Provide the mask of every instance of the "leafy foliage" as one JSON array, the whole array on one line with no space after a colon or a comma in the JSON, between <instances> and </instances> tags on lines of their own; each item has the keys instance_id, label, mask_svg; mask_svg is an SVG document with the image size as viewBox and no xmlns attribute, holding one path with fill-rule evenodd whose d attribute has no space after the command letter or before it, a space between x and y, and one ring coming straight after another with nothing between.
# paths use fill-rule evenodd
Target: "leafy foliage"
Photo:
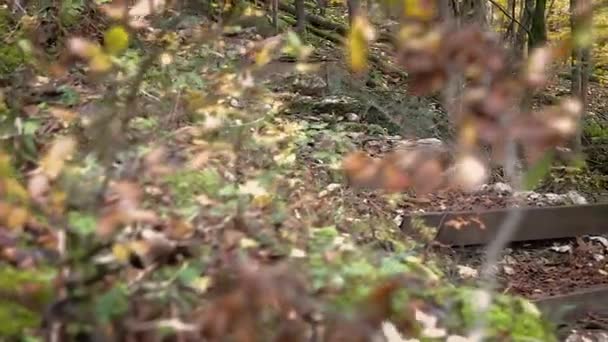
<instances>
[{"instance_id":1,"label":"leafy foliage","mask_svg":"<svg viewBox=\"0 0 608 342\"><path fill-rule=\"evenodd\" d=\"M346 184L421 194L447 186L472 188L489 178L489 169L479 156L482 143L501 151L509 138L522 144L530 163L573 136L582 107L573 99L538 111L510 111L529 92L545 87L551 61L565 57L567 44L537 50L515 79L505 52L495 39L477 25L450 26L438 23L439 9L432 0L379 3L403 19L396 44L399 58L394 61L383 50L385 28L377 24L374 10L356 12L349 29L337 25L335 31L344 36L345 52L311 37L313 47L292 31L276 32L263 10L245 2L206 2L178 9L175 2L156 0L87 2L76 0L55 3L43 9L0 7L0 37L10 43L0 46L0 72L22 82L3 88L0 100L0 296L0 335L34 338L53 334L56 341L95 336L103 340L150 340L167 336L181 340L300 340L315 333L321 341L366 340L385 334L390 323L405 337L421 340L463 340L475 327L479 303L490 295L481 290L449 284L430 248L399 231L392 216L401 198L353 189ZM456 132L458 151L454 157L445 147L402 151L377 150L378 158L350 151L385 134L385 128L369 123L391 124L394 132L403 124L387 118L382 100L405 97L395 93L401 65L409 73L409 94L402 100L404 115L426 117L420 126L449 125L447 118L427 109L430 102L411 99L411 93L432 94L458 78L466 81L457 111L444 105ZM527 300L504 295L489 303L487 339L553 341L552 330ZM350 87L333 92L328 78L342 73ZM537 183L551 166L547 160L529 174ZM340 5L334 4L329 16L345 23ZM315 76L311 85L298 77L303 74ZM593 137L602 135L594 125L587 128ZM343 40L320 32L314 33L335 42ZM371 97L357 96L364 92L382 94ZM18 69L26 60L34 67Z\"/></svg>"}]
</instances>

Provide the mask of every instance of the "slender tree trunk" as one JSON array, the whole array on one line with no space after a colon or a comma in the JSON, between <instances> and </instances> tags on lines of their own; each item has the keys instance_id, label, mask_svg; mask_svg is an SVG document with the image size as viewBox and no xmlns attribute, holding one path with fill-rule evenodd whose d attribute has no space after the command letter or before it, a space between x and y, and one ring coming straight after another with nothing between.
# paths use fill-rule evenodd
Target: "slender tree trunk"
<instances>
[{"instance_id":1,"label":"slender tree trunk","mask_svg":"<svg viewBox=\"0 0 608 342\"><path fill-rule=\"evenodd\" d=\"M516 4L516 0L508 0L508 4L507 5L510 12L510 15L512 19L509 20L509 23L505 31L505 40L511 44L513 46L515 36Z\"/></svg>"},{"instance_id":2,"label":"slender tree trunk","mask_svg":"<svg viewBox=\"0 0 608 342\"><path fill-rule=\"evenodd\" d=\"M546 0L536 0L535 7L531 22L530 31L530 35L528 45L529 50L546 42L547 37L546 36L545 11L546 13Z\"/></svg>"},{"instance_id":3,"label":"slender tree trunk","mask_svg":"<svg viewBox=\"0 0 608 342\"><path fill-rule=\"evenodd\" d=\"M305 34L306 26L306 21L305 4L304 0L295 0L296 15L297 25L296 23L296 28L297 32L303 35Z\"/></svg>"},{"instance_id":4,"label":"slender tree trunk","mask_svg":"<svg viewBox=\"0 0 608 342\"><path fill-rule=\"evenodd\" d=\"M571 91L572 95L579 98L585 109L587 100L588 85L592 70L591 67L591 49L589 36L591 35L592 18L591 5L591 0L570 0L571 30L575 46L573 50L572 61L572 77ZM577 152L582 152L582 127L585 111L583 109L583 116L578 126L577 135L575 139L573 149Z\"/></svg>"},{"instance_id":5,"label":"slender tree trunk","mask_svg":"<svg viewBox=\"0 0 608 342\"><path fill-rule=\"evenodd\" d=\"M514 56L519 57L525 56L526 51L525 50L527 40L534 9L535 0L523 0L521 6L520 18L520 22L523 27L520 26L518 29L517 36L515 41Z\"/></svg>"},{"instance_id":6,"label":"slender tree trunk","mask_svg":"<svg viewBox=\"0 0 608 342\"><path fill-rule=\"evenodd\" d=\"M348 14L350 24L359 12L360 1L358 0L347 0Z\"/></svg>"},{"instance_id":7,"label":"slender tree trunk","mask_svg":"<svg viewBox=\"0 0 608 342\"><path fill-rule=\"evenodd\" d=\"M474 22L479 24L483 26L487 26L489 22L488 21L488 7L486 1L474 0L464 0L460 11L462 15L461 18L464 22Z\"/></svg>"},{"instance_id":8,"label":"slender tree trunk","mask_svg":"<svg viewBox=\"0 0 608 342\"><path fill-rule=\"evenodd\" d=\"M278 4L279 0L270 0L272 5L271 12L272 10L272 21L275 32L275 34L279 34L279 30L278 11Z\"/></svg>"}]
</instances>

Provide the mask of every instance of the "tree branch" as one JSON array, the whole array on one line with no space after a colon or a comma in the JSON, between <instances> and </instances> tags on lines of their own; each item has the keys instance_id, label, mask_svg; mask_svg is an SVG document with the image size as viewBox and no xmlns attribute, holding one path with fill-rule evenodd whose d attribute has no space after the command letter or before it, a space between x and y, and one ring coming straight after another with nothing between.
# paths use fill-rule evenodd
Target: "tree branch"
<instances>
[{"instance_id":1,"label":"tree branch","mask_svg":"<svg viewBox=\"0 0 608 342\"><path fill-rule=\"evenodd\" d=\"M499 4L494 0L486 0L489 2L497 8L508 18L514 22L523 29L525 30L529 37L531 34L530 30L526 27L519 21L509 14L507 10L505 9Z\"/></svg>"}]
</instances>

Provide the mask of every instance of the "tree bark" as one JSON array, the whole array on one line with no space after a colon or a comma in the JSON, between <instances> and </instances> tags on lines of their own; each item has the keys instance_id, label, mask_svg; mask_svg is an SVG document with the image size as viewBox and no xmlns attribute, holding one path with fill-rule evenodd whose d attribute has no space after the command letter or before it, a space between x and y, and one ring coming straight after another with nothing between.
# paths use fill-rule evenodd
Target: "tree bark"
<instances>
[{"instance_id":1,"label":"tree bark","mask_svg":"<svg viewBox=\"0 0 608 342\"><path fill-rule=\"evenodd\" d=\"M530 35L528 45L529 50L542 44L545 43L547 38L546 33L545 13L546 11L546 0L536 0L535 7L531 22Z\"/></svg>"},{"instance_id":2,"label":"tree bark","mask_svg":"<svg viewBox=\"0 0 608 342\"><path fill-rule=\"evenodd\" d=\"M508 0L508 2L507 7L510 13L511 17L505 31L505 35L504 36L506 41L511 43L512 44L513 44L515 35L515 31L516 5L516 0Z\"/></svg>"},{"instance_id":3,"label":"tree bark","mask_svg":"<svg viewBox=\"0 0 608 342\"><path fill-rule=\"evenodd\" d=\"M279 34L279 28L278 13L279 9L278 8L278 4L279 0L270 0L272 4L272 21L275 32L275 34Z\"/></svg>"},{"instance_id":4,"label":"tree bark","mask_svg":"<svg viewBox=\"0 0 608 342\"><path fill-rule=\"evenodd\" d=\"M535 0L523 0L521 6L521 17L520 21L523 27L519 27L515 41L514 51L514 56L519 57L524 57L526 52L525 49L528 36L528 32L532 19L535 4Z\"/></svg>"},{"instance_id":5,"label":"tree bark","mask_svg":"<svg viewBox=\"0 0 608 342\"><path fill-rule=\"evenodd\" d=\"M305 4L304 0L295 0L295 4L296 18L297 21L296 26L296 31L302 35L306 34L305 33L306 27L306 19Z\"/></svg>"},{"instance_id":6,"label":"tree bark","mask_svg":"<svg viewBox=\"0 0 608 342\"><path fill-rule=\"evenodd\" d=\"M352 22L356 15L358 15L359 11L360 1L358 0L347 0L348 14L349 21L352 25Z\"/></svg>"},{"instance_id":7,"label":"tree bark","mask_svg":"<svg viewBox=\"0 0 608 342\"><path fill-rule=\"evenodd\" d=\"M582 126L587 100L588 84L592 73L591 52L591 47L588 39L584 39L587 35L591 35L592 18L591 7L591 0L570 0L570 16L571 30L575 45L573 49L572 60L572 75L571 92L572 96L578 97L583 105L583 115L579 123L576 137L573 146L574 151L578 153L582 151Z\"/></svg>"},{"instance_id":8,"label":"tree bark","mask_svg":"<svg viewBox=\"0 0 608 342\"><path fill-rule=\"evenodd\" d=\"M474 22L479 24L485 27L488 25L488 7L486 1L474 0L464 0L461 9L462 19L465 22Z\"/></svg>"}]
</instances>

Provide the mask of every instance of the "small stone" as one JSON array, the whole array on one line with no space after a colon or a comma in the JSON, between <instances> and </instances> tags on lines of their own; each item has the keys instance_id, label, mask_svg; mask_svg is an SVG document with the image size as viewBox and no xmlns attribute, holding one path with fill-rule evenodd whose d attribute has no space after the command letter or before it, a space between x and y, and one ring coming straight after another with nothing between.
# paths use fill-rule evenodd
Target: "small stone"
<instances>
[{"instance_id":1,"label":"small stone","mask_svg":"<svg viewBox=\"0 0 608 342\"><path fill-rule=\"evenodd\" d=\"M573 248L569 245L564 245L560 246L554 246L550 247L550 250L560 253L566 253L571 251L572 249Z\"/></svg>"},{"instance_id":2,"label":"small stone","mask_svg":"<svg viewBox=\"0 0 608 342\"><path fill-rule=\"evenodd\" d=\"M442 146L443 144L444 143L440 140L436 138L425 138L423 139L419 139L415 142L419 145L436 146Z\"/></svg>"},{"instance_id":3,"label":"small stone","mask_svg":"<svg viewBox=\"0 0 608 342\"><path fill-rule=\"evenodd\" d=\"M399 215L401 214L397 215L393 218L393 222L399 227L401 227L404 218L403 215Z\"/></svg>"},{"instance_id":4,"label":"small stone","mask_svg":"<svg viewBox=\"0 0 608 342\"><path fill-rule=\"evenodd\" d=\"M516 273L514 269L510 266L503 266L503 270L506 275L514 275Z\"/></svg>"},{"instance_id":5,"label":"small stone","mask_svg":"<svg viewBox=\"0 0 608 342\"><path fill-rule=\"evenodd\" d=\"M549 205L557 205L564 204L564 196L558 194L552 193L545 193L544 196L546 200Z\"/></svg>"},{"instance_id":6,"label":"small stone","mask_svg":"<svg viewBox=\"0 0 608 342\"><path fill-rule=\"evenodd\" d=\"M243 107L239 100L235 98L232 98L229 103L230 103L230 106L234 108L241 108Z\"/></svg>"},{"instance_id":7,"label":"small stone","mask_svg":"<svg viewBox=\"0 0 608 342\"><path fill-rule=\"evenodd\" d=\"M608 249L608 240L606 237L602 236L592 236L589 238L591 241L595 241L601 243L604 248Z\"/></svg>"},{"instance_id":8,"label":"small stone","mask_svg":"<svg viewBox=\"0 0 608 342\"><path fill-rule=\"evenodd\" d=\"M477 278L478 276L478 271L475 269L468 266L458 265L457 268L458 268L458 272L461 278L465 279L470 278Z\"/></svg>"},{"instance_id":9,"label":"small stone","mask_svg":"<svg viewBox=\"0 0 608 342\"><path fill-rule=\"evenodd\" d=\"M516 259L513 257L509 255L505 255L504 259L503 259L506 264L511 265L516 264Z\"/></svg>"},{"instance_id":10,"label":"small stone","mask_svg":"<svg viewBox=\"0 0 608 342\"><path fill-rule=\"evenodd\" d=\"M494 192L501 195L508 195L512 193L513 191L512 187L508 184L502 182L498 182L494 184L493 184L492 188L493 192Z\"/></svg>"},{"instance_id":11,"label":"small stone","mask_svg":"<svg viewBox=\"0 0 608 342\"><path fill-rule=\"evenodd\" d=\"M593 254L593 257L595 261L600 262L604 260L605 258L605 256L600 254Z\"/></svg>"},{"instance_id":12,"label":"small stone","mask_svg":"<svg viewBox=\"0 0 608 342\"><path fill-rule=\"evenodd\" d=\"M567 191L566 195L570 202L575 205L583 205L588 204L588 202L586 198L581 195L581 194L574 190L572 190L568 192Z\"/></svg>"},{"instance_id":13,"label":"small stone","mask_svg":"<svg viewBox=\"0 0 608 342\"><path fill-rule=\"evenodd\" d=\"M345 115L346 119L351 122L358 122L360 119L359 115L358 115L355 113L350 112Z\"/></svg>"}]
</instances>

